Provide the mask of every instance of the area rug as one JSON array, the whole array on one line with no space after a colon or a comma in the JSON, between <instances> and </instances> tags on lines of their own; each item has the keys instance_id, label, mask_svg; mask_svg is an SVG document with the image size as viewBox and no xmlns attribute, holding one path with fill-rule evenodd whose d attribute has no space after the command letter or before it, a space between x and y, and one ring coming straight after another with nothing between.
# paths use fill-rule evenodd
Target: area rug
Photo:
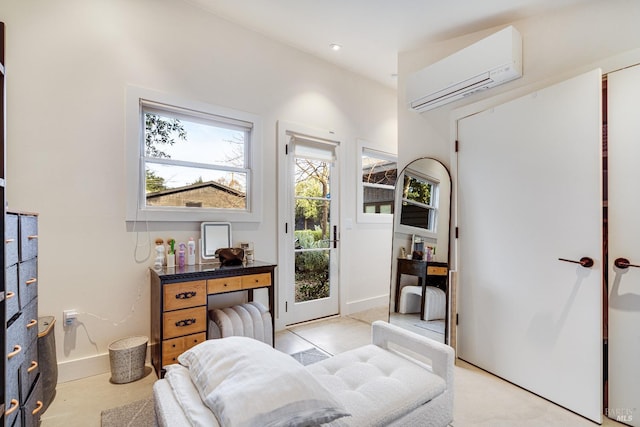
<instances>
[{"instance_id":1,"label":"area rug","mask_svg":"<svg viewBox=\"0 0 640 427\"><path fill-rule=\"evenodd\" d=\"M434 320L432 321L420 321L414 324L414 326L424 329L426 329L437 333L444 334L445 327L445 323L444 320Z\"/></svg>"},{"instance_id":2,"label":"area rug","mask_svg":"<svg viewBox=\"0 0 640 427\"><path fill-rule=\"evenodd\" d=\"M292 354L291 356L303 365L309 365L320 361L330 357L330 355L320 350L315 347L296 353Z\"/></svg>"},{"instance_id":3,"label":"area rug","mask_svg":"<svg viewBox=\"0 0 640 427\"><path fill-rule=\"evenodd\" d=\"M148 398L137 401L118 407L105 410L101 412L101 427L157 427L153 397L149 396Z\"/></svg>"}]
</instances>

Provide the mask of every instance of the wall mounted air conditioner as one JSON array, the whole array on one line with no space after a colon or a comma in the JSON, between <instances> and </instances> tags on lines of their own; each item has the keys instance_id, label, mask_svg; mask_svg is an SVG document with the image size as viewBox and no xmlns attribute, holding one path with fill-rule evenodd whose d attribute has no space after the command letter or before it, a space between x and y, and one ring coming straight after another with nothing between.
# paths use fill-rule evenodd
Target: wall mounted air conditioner
<instances>
[{"instance_id":1,"label":"wall mounted air conditioner","mask_svg":"<svg viewBox=\"0 0 640 427\"><path fill-rule=\"evenodd\" d=\"M522 76L522 41L520 33L513 27L509 26L421 70L409 75L406 88L409 107L414 110L420 112L429 110L470 95L478 91L488 89L515 79Z\"/></svg>"}]
</instances>

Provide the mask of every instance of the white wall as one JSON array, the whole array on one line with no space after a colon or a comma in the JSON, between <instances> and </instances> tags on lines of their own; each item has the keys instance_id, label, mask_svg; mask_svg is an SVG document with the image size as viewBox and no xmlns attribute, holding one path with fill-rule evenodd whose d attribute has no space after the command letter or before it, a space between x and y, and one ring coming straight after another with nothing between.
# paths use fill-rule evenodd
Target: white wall
<instances>
[{"instance_id":1,"label":"white wall","mask_svg":"<svg viewBox=\"0 0 640 427\"><path fill-rule=\"evenodd\" d=\"M7 26L8 135L7 196L10 209L39 212L39 315L56 315L56 342L61 381L109 371L107 344L118 338L149 333L149 274L148 243L157 237L186 239L198 231L198 223L140 223L134 228L125 222L124 124L125 86L130 84L261 115L263 119L264 202L263 221L258 224L234 224L234 240L254 241L257 258L276 263L276 121L285 120L317 128L334 130L343 137L348 165L356 165L356 139L373 141L387 151L395 151L397 134L395 91L239 27L178 0L56 0L52 1L10 0L0 4L0 15ZM359 225L355 220L355 197L344 196L341 219L353 219L353 228L342 230L342 312L347 312L384 302L388 295L391 236L390 226ZM65 331L62 324L63 309L79 310L79 327ZM343 182L343 194L352 195L356 187L356 168L348 166Z\"/></svg>"},{"instance_id":2,"label":"white wall","mask_svg":"<svg viewBox=\"0 0 640 427\"><path fill-rule=\"evenodd\" d=\"M443 42L433 44L414 51L399 54L398 124L398 151L399 161L402 166L415 157L428 156L437 158L452 170L454 185L456 181L453 146L455 138L455 119L570 77L600 66L605 71L640 62L640 28L637 24L640 14L640 2L632 0L610 0L592 2L547 15L514 22L505 22L503 26L496 27ZM406 106L405 83L408 75L473 43L507 26L512 25L521 32L523 40L523 78L430 111L420 114L408 110ZM492 253L491 242L487 242L486 253ZM455 268L455 258L451 262Z\"/></svg>"}]
</instances>

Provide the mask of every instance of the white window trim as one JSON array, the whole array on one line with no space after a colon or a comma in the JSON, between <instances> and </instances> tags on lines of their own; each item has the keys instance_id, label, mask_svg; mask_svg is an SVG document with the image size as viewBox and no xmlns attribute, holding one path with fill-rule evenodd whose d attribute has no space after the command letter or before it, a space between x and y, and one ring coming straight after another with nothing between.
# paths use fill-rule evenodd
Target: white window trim
<instances>
[{"instance_id":1,"label":"white window trim","mask_svg":"<svg viewBox=\"0 0 640 427\"><path fill-rule=\"evenodd\" d=\"M125 149L126 221L194 221L261 222L263 201L262 136L262 118L253 114L182 98L165 93L127 85L126 92L125 121ZM251 122L253 127L249 150L248 166L251 171L248 184L248 210L211 209L203 208L193 209L177 208L173 209L165 207L161 209L145 206L142 191L144 176L142 153L142 140L144 131L141 118L141 99L215 115Z\"/></svg>"},{"instance_id":2,"label":"white window trim","mask_svg":"<svg viewBox=\"0 0 640 427\"><path fill-rule=\"evenodd\" d=\"M394 211L398 213L394 231L406 234L417 235L422 237L437 238L438 236L438 231L437 226L439 217L440 180L429 175L418 173L415 171L410 171L409 176L418 177L427 180L434 185L434 194L432 194L432 202L430 206L420 204L414 202L414 204L430 208L433 212L433 216L432 220L433 228L432 230L428 230L403 224L400 223L400 214L404 198L399 198L395 201L396 205ZM404 173L408 173L406 169L402 175L404 180Z\"/></svg>"},{"instance_id":3,"label":"white window trim","mask_svg":"<svg viewBox=\"0 0 640 427\"><path fill-rule=\"evenodd\" d=\"M362 156L364 151L367 151L381 158L385 158L390 160L394 160L397 165L397 155L395 154L386 152L373 147L371 144L363 140L357 140L357 194L356 219L358 223L385 224L393 224L393 214L375 213L367 213L363 212L364 196L364 186L362 180Z\"/></svg>"}]
</instances>

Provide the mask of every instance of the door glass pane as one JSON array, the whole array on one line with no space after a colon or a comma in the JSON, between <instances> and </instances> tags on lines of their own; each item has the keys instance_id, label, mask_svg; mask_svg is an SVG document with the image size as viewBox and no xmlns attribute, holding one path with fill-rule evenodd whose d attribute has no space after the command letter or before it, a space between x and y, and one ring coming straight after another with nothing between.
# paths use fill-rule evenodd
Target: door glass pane
<instances>
[{"instance_id":1,"label":"door glass pane","mask_svg":"<svg viewBox=\"0 0 640 427\"><path fill-rule=\"evenodd\" d=\"M330 297L329 275L331 238L330 231L330 166L328 162L297 157L295 163L295 247L294 251L295 263L295 302L301 302Z\"/></svg>"}]
</instances>

